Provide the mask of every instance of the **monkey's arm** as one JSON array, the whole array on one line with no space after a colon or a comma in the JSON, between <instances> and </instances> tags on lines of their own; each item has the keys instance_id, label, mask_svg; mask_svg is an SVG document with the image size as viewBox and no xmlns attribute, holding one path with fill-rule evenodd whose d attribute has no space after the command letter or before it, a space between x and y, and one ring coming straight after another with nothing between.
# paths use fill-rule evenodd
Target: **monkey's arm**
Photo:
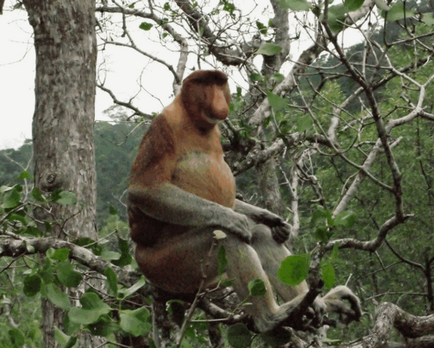
<instances>
[{"instance_id":1,"label":"monkey's arm","mask_svg":"<svg viewBox=\"0 0 434 348\"><path fill-rule=\"evenodd\" d=\"M285 222L282 218L277 215L272 213L265 209L260 208L244 202L237 199L236 201L235 208L234 208L236 212L241 213L247 216L255 222L263 224L271 228L273 236L276 242L281 243L285 242L288 238L291 231L291 226Z\"/></svg>"},{"instance_id":2,"label":"monkey's arm","mask_svg":"<svg viewBox=\"0 0 434 348\"><path fill-rule=\"evenodd\" d=\"M139 209L147 215L161 221L183 226L200 227L212 227L221 228L234 234L244 241L250 242L251 236L248 220L246 216L221 205L202 198L188 192L168 182L162 182L161 184L150 188L144 185L136 184L130 185L128 192L128 204Z\"/></svg>"}]
</instances>

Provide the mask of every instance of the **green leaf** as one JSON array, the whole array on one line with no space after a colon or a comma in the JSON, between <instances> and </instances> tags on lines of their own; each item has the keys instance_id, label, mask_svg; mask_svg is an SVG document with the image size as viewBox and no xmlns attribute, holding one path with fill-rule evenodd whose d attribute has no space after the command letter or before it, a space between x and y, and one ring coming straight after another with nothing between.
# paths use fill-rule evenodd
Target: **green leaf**
<instances>
[{"instance_id":1,"label":"green leaf","mask_svg":"<svg viewBox=\"0 0 434 348\"><path fill-rule=\"evenodd\" d=\"M104 315L100 317L100 318L96 323L90 324L86 327L91 333L93 335L97 336L101 336L109 338L113 333L117 333L120 329L119 325L106 315Z\"/></svg>"},{"instance_id":2,"label":"green leaf","mask_svg":"<svg viewBox=\"0 0 434 348\"><path fill-rule=\"evenodd\" d=\"M67 310L71 308L70 300L69 299L68 295L60 290L54 283L49 283L51 284L45 284L45 295L48 299L51 302L58 307L64 310Z\"/></svg>"},{"instance_id":3,"label":"green leaf","mask_svg":"<svg viewBox=\"0 0 434 348\"><path fill-rule=\"evenodd\" d=\"M45 232L48 233L50 233L52 230L52 223L48 221L44 221Z\"/></svg>"},{"instance_id":4,"label":"green leaf","mask_svg":"<svg viewBox=\"0 0 434 348\"><path fill-rule=\"evenodd\" d=\"M41 279L38 275L34 274L29 274L24 277L23 284L24 284L23 291L25 295L31 297L39 293L41 286Z\"/></svg>"},{"instance_id":5,"label":"green leaf","mask_svg":"<svg viewBox=\"0 0 434 348\"><path fill-rule=\"evenodd\" d=\"M101 315L102 315L100 312L91 310L86 310L82 308L76 307L74 307L69 310L68 315L71 322L83 325L88 325L97 322Z\"/></svg>"},{"instance_id":6,"label":"green leaf","mask_svg":"<svg viewBox=\"0 0 434 348\"><path fill-rule=\"evenodd\" d=\"M123 299L125 299L130 296L134 294L136 292L142 287L146 284L145 278L142 275L141 277L134 285L129 288L125 289L122 289L122 295ZM120 290L119 292L121 292Z\"/></svg>"},{"instance_id":7,"label":"green leaf","mask_svg":"<svg viewBox=\"0 0 434 348\"><path fill-rule=\"evenodd\" d=\"M55 338L58 343L64 348L73 348L77 341L77 337L71 337L62 332L62 331L55 326L54 328L55 330Z\"/></svg>"},{"instance_id":8,"label":"green leaf","mask_svg":"<svg viewBox=\"0 0 434 348\"><path fill-rule=\"evenodd\" d=\"M63 327L64 332L69 335L74 335L80 331L81 329L81 325L77 323L71 321L68 314L70 313L68 312L64 312L62 325Z\"/></svg>"},{"instance_id":9,"label":"green leaf","mask_svg":"<svg viewBox=\"0 0 434 348\"><path fill-rule=\"evenodd\" d=\"M331 258L333 260L337 259L339 255L339 243L335 243L333 247Z\"/></svg>"},{"instance_id":10,"label":"green leaf","mask_svg":"<svg viewBox=\"0 0 434 348\"><path fill-rule=\"evenodd\" d=\"M153 24L145 22L142 22L139 26L139 28L143 30L148 31L153 27Z\"/></svg>"},{"instance_id":11,"label":"green leaf","mask_svg":"<svg viewBox=\"0 0 434 348\"><path fill-rule=\"evenodd\" d=\"M267 95L267 98L270 105L274 111L274 112L278 112L282 110L283 109L287 109L288 107L288 102L286 99L279 96L271 92L270 91Z\"/></svg>"},{"instance_id":12,"label":"green leaf","mask_svg":"<svg viewBox=\"0 0 434 348\"><path fill-rule=\"evenodd\" d=\"M104 250L101 253L101 258L107 261L119 260L121 256L121 254L117 252L114 251Z\"/></svg>"},{"instance_id":13,"label":"green leaf","mask_svg":"<svg viewBox=\"0 0 434 348\"><path fill-rule=\"evenodd\" d=\"M142 307L136 310L124 310L120 311L120 325L123 330L128 333L136 337L141 336L145 336L150 330L152 326L149 320L151 315L149 311L146 307Z\"/></svg>"},{"instance_id":14,"label":"green leaf","mask_svg":"<svg viewBox=\"0 0 434 348\"><path fill-rule=\"evenodd\" d=\"M118 260L114 260L112 263L120 267L122 267L131 264L132 260L132 257L130 252L130 248L127 240L120 237L117 238L118 242L119 248L121 252L121 256Z\"/></svg>"},{"instance_id":15,"label":"green leaf","mask_svg":"<svg viewBox=\"0 0 434 348\"><path fill-rule=\"evenodd\" d=\"M264 296L266 293L266 287L264 281L263 281L260 279L256 279L254 280L249 282L248 287L250 296Z\"/></svg>"},{"instance_id":16,"label":"green leaf","mask_svg":"<svg viewBox=\"0 0 434 348\"><path fill-rule=\"evenodd\" d=\"M297 285L307 278L309 270L310 262L310 258L309 254L302 254L298 255L293 255L289 256L284 260L282 262L278 272L278 277L281 281L290 286L294 286Z\"/></svg>"},{"instance_id":17,"label":"green leaf","mask_svg":"<svg viewBox=\"0 0 434 348\"><path fill-rule=\"evenodd\" d=\"M56 249L50 248L49 248L46 253L46 256L55 261L64 261L68 259L69 257L70 250L67 248L63 248L55 250Z\"/></svg>"},{"instance_id":18,"label":"green leaf","mask_svg":"<svg viewBox=\"0 0 434 348\"><path fill-rule=\"evenodd\" d=\"M261 45L261 46L256 53L256 54L261 55L272 56L277 54L281 52L282 51L282 47L280 45L272 43L265 43Z\"/></svg>"},{"instance_id":19,"label":"green leaf","mask_svg":"<svg viewBox=\"0 0 434 348\"><path fill-rule=\"evenodd\" d=\"M29 227L28 225L25 231L25 234L30 235L34 237L38 237L40 236L38 228L34 226L29 225Z\"/></svg>"},{"instance_id":20,"label":"green leaf","mask_svg":"<svg viewBox=\"0 0 434 348\"><path fill-rule=\"evenodd\" d=\"M250 77L249 75L251 81L254 82L259 82L263 81L263 76L261 74L257 73L252 73L251 75L250 73Z\"/></svg>"},{"instance_id":21,"label":"green leaf","mask_svg":"<svg viewBox=\"0 0 434 348\"><path fill-rule=\"evenodd\" d=\"M333 234L333 231L329 228L324 225L325 226L319 226L315 231L315 238L319 241L323 243L327 243L329 241Z\"/></svg>"},{"instance_id":22,"label":"green leaf","mask_svg":"<svg viewBox=\"0 0 434 348\"><path fill-rule=\"evenodd\" d=\"M105 313L103 314L108 314L111 309L106 303L101 300L101 299L96 293L92 292L85 292L80 299L80 303L81 303L83 308L85 309L92 310L101 310Z\"/></svg>"},{"instance_id":23,"label":"green leaf","mask_svg":"<svg viewBox=\"0 0 434 348\"><path fill-rule=\"evenodd\" d=\"M327 23L331 30L335 33L339 33L343 28L343 24L345 20L345 14L350 11L342 4L339 5L337 5L329 7L328 12Z\"/></svg>"},{"instance_id":24,"label":"green leaf","mask_svg":"<svg viewBox=\"0 0 434 348\"><path fill-rule=\"evenodd\" d=\"M253 338L251 333L244 324L240 323L238 323L228 327L227 332L227 336L228 342L232 348L241 348L250 347L252 339Z\"/></svg>"},{"instance_id":25,"label":"green leaf","mask_svg":"<svg viewBox=\"0 0 434 348\"><path fill-rule=\"evenodd\" d=\"M348 12L356 11L358 9L363 5L364 1L365 0L345 0L344 4Z\"/></svg>"},{"instance_id":26,"label":"green leaf","mask_svg":"<svg viewBox=\"0 0 434 348\"><path fill-rule=\"evenodd\" d=\"M55 201L58 203L65 206L70 205L75 205L77 202L77 198L75 194L71 192L66 191L62 191L59 195L60 197Z\"/></svg>"},{"instance_id":27,"label":"green leaf","mask_svg":"<svg viewBox=\"0 0 434 348\"><path fill-rule=\"evenodd\" d=\"M422 21L426 23L428 25L432 25L430 26L434 25L434 20L433 13L423 13L422 16Z\"/></svg>"},{"instance_id":28,"label":"green leaf","mask_svg":"<svg viewBox=\"0 0 434 348\"><path fill-rule=\"evenodd\" d=\"M3 199L3 203L2 201L1 207L5 209L11 209L17 207L20 203L20 195L19 191L15 186L13 189L6 193L4 198Z\"/></svg>"},{"instance_id":29,"label":"green leaf","mask_svg":"<svg viewBox=\"0 0 434 348\"><path fill-rule=\"evenodd\" d=\"M41 277L45 284L53 283L54 279L53 271L52 267L52 263L51 259L47 257L48 258L45 258L43 267L38 271L39 276Z\"/></svg>"},{"instance_id":30,"label":"green leaf","mask_svg":"<svg viewBox=\"0 0 434 348\"><path fill-rule=\"evenodd\" d=\"M313 127L313 122L310 116L310 115L307 114L303 116L298 118L297 121L297 131L301 133L305 131L311 130Z\"/></svg>"},{"instance_id":31,"label":"green leaf","mask_svg":"<svg viewBox=\"0 0 434 348\"><path fill-rule=\"evenodd\" d=\"M327 289L330 289L334 286L336 278L335 277L335 271L333 266L331 262L327 262L322 269L322 278L324 281L325 285Z\"/></svg>"},{"instance_id":32,"label":"green leaf","mask_svg":"<svg viewBox=\"0 0 434 348\"><path fill-rule=\"evenodd\" d=\"M390 8L384 0L374 0L375 3L377 7L381 10L385 11L389 11L390 9Z\"/></svg>"},{"instance_id":33,"label":"green leaf","mask_svg":"<svg viewBox=\"0 0 434 348\"><path fill-rule=\"evenodd\" d=\"M323 209L325 208L320 207L320 208L313 212L310 223L312 227L319 225L325 225L326 221L330 220L331 218L331 213L327 210Z\"/></svg>"},{"instance_id":34,"label":"green leaf","mask_svg":"<svg viewBox=\"0 0 434 348\"><path fill-rule=\"evenodd\" d=\"M279 73L276 73L272 75L272 79L278 83L282 82L284 79L285 78L284 75L283 75Z\"/></svg>"},{"instance_id":35,"label":"green leaf","mask_svg":"<svg viewBox=\"0 0 434 348\"><path fill-rule=\"evenodd\" d=\"M64 192L60 189L56 189L53 191L52 192L50 196L50 200L54 202L55 202L59 199L61 198L60 195L61 192Z\"/></svg>"},{"instance_id":36,"label":"green leaf","mask_svg":"<svg viewBox=\"0 0 434 348\"><path fill-rule=\"evenodd\" d=\"M106 277L107 278L106 283L111 292L115 295L113 296L117 296L118 291L117 282L117 275L112 268L108 267L107 267L104 272L104 274Z\"/></svg>"},{"instance_id":37,"label":"green leaf","mask_svg":"<svg viewBox=\"0 0 434 348\"><path fill-rule=\"evenodd\" d=\"M235 5L227 0L222 0L221 3L223 3L223 10L231 14L231 16L236 9Z\"/></svg>"},{"instance_id":38,"label":"green leaf","mask_svg":"<svg viewBox=\"0 0 434 348\"><path fill-rule=\"evenodd\" d=\"M69 336L64 333L56 326L54 326L55 336L56 341L63 347L64 347L70 338L70 336Z\"/></svg>"},{"instance_id":39,"label":"green leaf","mask_svg":"<svg viewBox=\"0 0 434 348\"><path fill-rule=\"evenodd\" d=\"M15 328L8 331L9 338L14 348L21 348L25 343L25 337L22 331L16 328Z\"/></svg>"},{"instance_id":40,"label":"green leaf","mask_svg":"<svg viewBox=\"0 0 434 348\"><path fill-rule=\"evenodd\" d=\"M8 221L18 221L22 223L25 227L27 224L27 222L26 217L16 213L11 213L8 217Z\"/></svg>"},{"instance_id":41,"label":"green leaf","mask_svg":"<svg viewBox=\"0 0 434 348\"><path fill-rule=\"evenodd\" d=\"M109 204L109 211L110 215L117 215L117 210L111 205L113 204Z\"/></svg>"},{"instance_id":42,"label":"green leaf","mask_svg":"<svg viewBox=\"0 0 434 348\"><path fill-rule=\"evenodd\" d=\"M78 286L82 280L82 276L80 272L75 271L71 262L67 261L63 261L57 265L57 277L61 283L65 286L70 288Z\"/></svg>"},{"instance_id":43,"label":"green leaf","mask_svg":"<svg viewBox=\"0 0 434 348\"><path fill-rule=\"evenodd\" d=\"M100 299L98 295L92 292L87 292L81 297L80 302L82 304L82 308L76 307L70 309L68 314L69 318L72 322L77 323L84 325L91 324L97 322L102 315L108 314L113 309L109 306Z\"/></svg>"},{"instance_id":44,"label":"green leaf","mask_svg":"<svg viewBox=\"0 0 434 348\"><path fill-rule=\"evenodd\" d=\"M262 23L258 21L256 21L256 25L259 30L261 34L266 35L267 35L267 33L268 27L266 26Z\"/></svg>"},{"instance_id":45,"label":"green leaf","mask_svg":"<svg viewBox=\"0 0 434 348\"><path fill-rule=\"evenodd\" d=\"M71 337L68 341L64 347L65 348L75 348L76 346L76 345L78 338L76 337Z\"/></svg>"},{"instance_id":46,"label":"green leaf","mask_svg":"<svg viewBox=\"0 0 434 348\"><path fill-rule=\"evenodd\" d=\"M354 212L350 211L344 211L340 213L334 218L334 226L342 226L346 228L351 228L358 219L357 216Z\"/></svg>"},{"instance_id":47,"label":"green leaf","mask_svg":"<svg viewBox=\"0 0 434 348\"><path fill-rule=\"evenodd\" d=\"M295 11L305 11L310 9L310 4L305 0L282 0L280 1L279 2L279 6L283 9L287 10L289 9Z\"/></svg>"},{"instance_id":48,"label":"green leaf","mask_svg":"<svg viewBox=\"0 0 434 348\"><path fill-rule=\"evenodd\" d=\"M44 197L43 197L41 192L39 188L35 187L34 187L31 193L32 197L36 200L40 202L44 202L46 201Z\"/></svg>"},{"instance_id":49,"label":"green leaf","mask_svg":"<svg viewBox=\"0 0 434 348\"><path fill-rule=\"evenodd\" d=\"M396 21L414 16L416 12L412 10L406 8L403 3L399 2L392 5L389 11L382 11L381 16L386 19L386 12L387 14L387 21Z\"/></svg>"},{"instance_id":50,"label":"green leaf","mask_svg":"<svg viewBox=\"0 0 434 348\"><path fill-rule=\"evenodd\" d=\"M29 172L25 171L24 171L22 172L21 172L19 176L15 179L18 180L25 179L29 179L30 177L30 176Z\"/></svg>"}]
</instances>

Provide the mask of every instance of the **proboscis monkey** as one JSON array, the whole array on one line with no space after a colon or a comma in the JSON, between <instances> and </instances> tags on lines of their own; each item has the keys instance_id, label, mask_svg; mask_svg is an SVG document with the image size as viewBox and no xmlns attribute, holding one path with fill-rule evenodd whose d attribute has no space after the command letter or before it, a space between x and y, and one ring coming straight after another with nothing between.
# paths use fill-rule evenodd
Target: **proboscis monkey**
<instances>
[{"instance_id":1,"label":"proboscis monkey","mask_svg":"<svg viewBox=\"0 0 434 348\"><path fill-rule=\"evenodd\" d=\"M241 202L235 198L235 179L224 159L218 123L228 117L230 98L227 76L219 71L195 71L184 80L180 93L175 99L151 124L142 141L131 171L128 193L128 213L132 239L136 244L135 257L144 275L156 286L173 293L195 293L204 277L203 268L214 241L212 233L216 230L223 230L228 236L220 241L225 247L228 264L226 272L229 278L234 280L234 288L241 300L248 299L252 304L246 308L252 316L258 332L266 332L282 324L308 290L306 282L291 288L278 280L277 271L281 263L290 253L283 243L289 235L290 227L278 216L266 210ZM337 287L332 294L334 303L344 297L350 299L351 307L344 307L357 319L360 315L359 299L346 287ZM218 274L217 248L214 248L206 272L208 286L215 285ZM259 278L265 283L267 291L265 296L249 297L248 282ZM314 303L315 311L321 313L327 300L327 295ZM282 306L276 303L272 288L283 301Z\"/></svg>"}]
</instances>

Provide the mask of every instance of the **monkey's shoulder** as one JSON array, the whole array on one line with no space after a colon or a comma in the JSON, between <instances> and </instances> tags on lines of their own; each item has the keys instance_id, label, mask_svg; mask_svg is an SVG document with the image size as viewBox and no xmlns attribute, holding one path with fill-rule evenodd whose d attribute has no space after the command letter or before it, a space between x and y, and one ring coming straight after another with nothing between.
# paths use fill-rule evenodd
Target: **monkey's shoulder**
<instances>
[{"instance_id":1,"label":"monkey's shoulder","mask_svg":"<svg viewBox=\"0 0 434 348\"><path fill-rule=\"evenodd\" d=\"M175 154L175 141L172 129L163 114L159 114L153 121L146 132L141 142L137 157L145 157L145 162L155 163L165 155L171 154Z\"/></svg>"}]
</instances>

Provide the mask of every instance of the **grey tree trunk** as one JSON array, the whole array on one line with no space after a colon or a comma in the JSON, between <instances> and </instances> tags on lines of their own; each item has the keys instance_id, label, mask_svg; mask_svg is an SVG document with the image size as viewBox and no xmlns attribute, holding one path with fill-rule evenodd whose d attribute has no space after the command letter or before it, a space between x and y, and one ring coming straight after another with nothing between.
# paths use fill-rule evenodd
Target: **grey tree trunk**
<instances>
[{"instance_id":1,"label":"grey tree trunk","mask_svg":"<svg viewBox=\"0 0 434 348\"><path fill-rule=\"evenodd\" d=\"M36 67L35 90L36 102L33 120L33 137L35 186L43 192L50 192L58 188L76 193L78 203L74 206L62 206L54 203L50 216L41 210L33 212L39 221L50 221L53 225L51 236L66 240L73 240L80 236L97 239L96 220L96 179L93 128L95 115L96 61L97 54L95 29L94 1L74 0L23 0L34 32L34 42L36 53ZM42 305L43 313L44 347L56 347L54 336L54 326L62 327L62 311L45 300ZM95 341L90 337L81 337L80 347L88 347L99 346L100 340Z\"/></svg>"}]
</instances>

